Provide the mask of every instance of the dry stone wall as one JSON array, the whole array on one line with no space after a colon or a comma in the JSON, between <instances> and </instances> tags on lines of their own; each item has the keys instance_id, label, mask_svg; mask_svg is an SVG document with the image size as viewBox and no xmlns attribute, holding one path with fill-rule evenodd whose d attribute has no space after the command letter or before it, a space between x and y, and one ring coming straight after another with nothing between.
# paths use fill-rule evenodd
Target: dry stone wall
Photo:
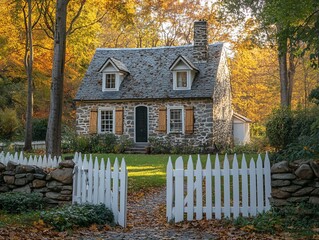
<instances>
[{"instance_id":1,"label":"dry stone wall","mask_svg":"<svg viewBox=\"0 0 319 240\"><path fill-rule=\"evenodd\" d=\"M272 175L272 196L271 201L273 206L284 206L290 204L297 203L306 202L314 204L319 204L319 161L310 160L308 161L297 161L290 163L286 161L280 162L273 165L271 169Z\"/></svg>"},{"instance_id":2,"label":"dry stone wall","mask_svg":"<svg viewBox=\"0 0 319 240\"><path fill-rule=\"evenodd\" d=\"M22 165L9 161L7 165L0 163L0 193L12 191L14 192L37 193L41 194L43 197L45 202L51 204L58 204L69 203L72 199L72 192L73 174L74 162L70 160L65 160L59 164L59 168L48 170L50 169L43 169L36 166Z\"/></svg>"}]
</instances>

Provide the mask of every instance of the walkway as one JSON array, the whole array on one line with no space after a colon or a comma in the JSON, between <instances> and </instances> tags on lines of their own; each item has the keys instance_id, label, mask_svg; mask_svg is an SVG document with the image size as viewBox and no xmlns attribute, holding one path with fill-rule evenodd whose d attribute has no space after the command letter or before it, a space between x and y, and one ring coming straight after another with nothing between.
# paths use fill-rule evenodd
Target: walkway
<instances>
[{"instance_id":1,"label":"walkway","mask_svg":"<svg viewBox=\"0 0 319 240\"><path fill-rule=\"evenodd\" d=\"M89 231L87 237L85 233L81 233L78 237L83 240L118 239L193 239L217 239L212 231L203 231L197 226L190 223L178 224L168 224L166 220L165 199L166 194L165 189L154 189L144 193L138 193L134 195L128 196L128 227L125 229L119 227L103 233L100 232L95 234Z\"/></svg>"}]
</instances>

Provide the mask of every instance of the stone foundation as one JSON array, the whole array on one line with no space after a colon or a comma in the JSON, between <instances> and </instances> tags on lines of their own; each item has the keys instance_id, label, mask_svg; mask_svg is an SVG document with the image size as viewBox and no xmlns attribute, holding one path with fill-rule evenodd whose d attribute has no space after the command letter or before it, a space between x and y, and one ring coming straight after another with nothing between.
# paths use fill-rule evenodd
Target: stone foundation
<instances>
[{"instance_id":1,"label":"stone foundation","mask_svg":"<svg viewBox=\"0 0 319 240\"><path fill-rule=\"evenodd\" d=\"M271 169L272 177L272 197L271 202L273 206L284 206L289 204L305 202L315 204L319 204L319 161L308 160L310 161L296 161L292 163L285 161L274 164Z\"/></svg>"},{"instance_id":2,"label":"stone foundation","mask_svg":"<svg viewBox=\"0 0 319 240\"><path fill-rule=\"evenodd\" d=\"M37 193L41 194L43 197L45 202L51 204L57 204L70 203L72 199L72 192L73 174L74 162L70 160L66 160L59 164L59 168L53 169L44 169L34 166L16 164L10 160L6 166L0 163L0 193L13 191L14 192Z\"/></svg>"}]
</instances>

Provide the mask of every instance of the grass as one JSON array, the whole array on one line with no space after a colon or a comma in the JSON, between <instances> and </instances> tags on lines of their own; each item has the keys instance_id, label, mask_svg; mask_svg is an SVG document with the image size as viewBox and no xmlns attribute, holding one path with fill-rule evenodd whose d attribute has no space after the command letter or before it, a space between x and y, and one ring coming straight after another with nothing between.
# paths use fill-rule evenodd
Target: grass
<instances>
[{"instance_id":1,"label":"grass","mask_svg":"<svg viewBox=\"0 0 319 240\"><path fill-rule=\"evenodd\" d=\"M128 174L128 188L129 192L140 191L138 190L154 187L164 187L166 183L166 169L168 161L170 155L173 163L174 165L176 160L179 156L182 156L184 160L184 166L186 167L189 155L171 155L166 154L156 155L134 154L93 154L94 159L96 156L100 160L103 158L105 160L109 158L112 164L114 163L116 156L120 162L122 158L124 158L127 166ZM207 155L201 155L200 157L203 168L205 168L207 157ZM246 155L246 160L252 158L257 159L257 154L253 155ZM196 166L196 162L198 157L197 155L192 155L194 166ZM211 158L212 162L212 166L214 166L215 160L215 155L212 155ZM219 158L222 164L225 155L220 155ZM230 163L232 162L233 156L229 156ZM241 156L238 157L239 163L241 160Z\"/></svg>"}]
</instances>

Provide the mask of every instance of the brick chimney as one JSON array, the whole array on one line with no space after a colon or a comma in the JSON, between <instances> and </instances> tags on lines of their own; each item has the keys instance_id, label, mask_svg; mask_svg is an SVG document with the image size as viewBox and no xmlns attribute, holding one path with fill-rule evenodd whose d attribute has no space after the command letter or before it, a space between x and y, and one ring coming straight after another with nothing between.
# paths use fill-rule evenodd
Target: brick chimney
<instances>
[{"instance_id":1,"label":"brick chimney","mask_svg":"<svg viewBox=\"0 0 319 240\"><path fill-rule=\"evenodd\" d=\"M193 53L194 61L197 62L205 62L207 61L208 49L207 28L207 21L205 20L194 21L194 40Z\"/></svg>"}]
</instances>

